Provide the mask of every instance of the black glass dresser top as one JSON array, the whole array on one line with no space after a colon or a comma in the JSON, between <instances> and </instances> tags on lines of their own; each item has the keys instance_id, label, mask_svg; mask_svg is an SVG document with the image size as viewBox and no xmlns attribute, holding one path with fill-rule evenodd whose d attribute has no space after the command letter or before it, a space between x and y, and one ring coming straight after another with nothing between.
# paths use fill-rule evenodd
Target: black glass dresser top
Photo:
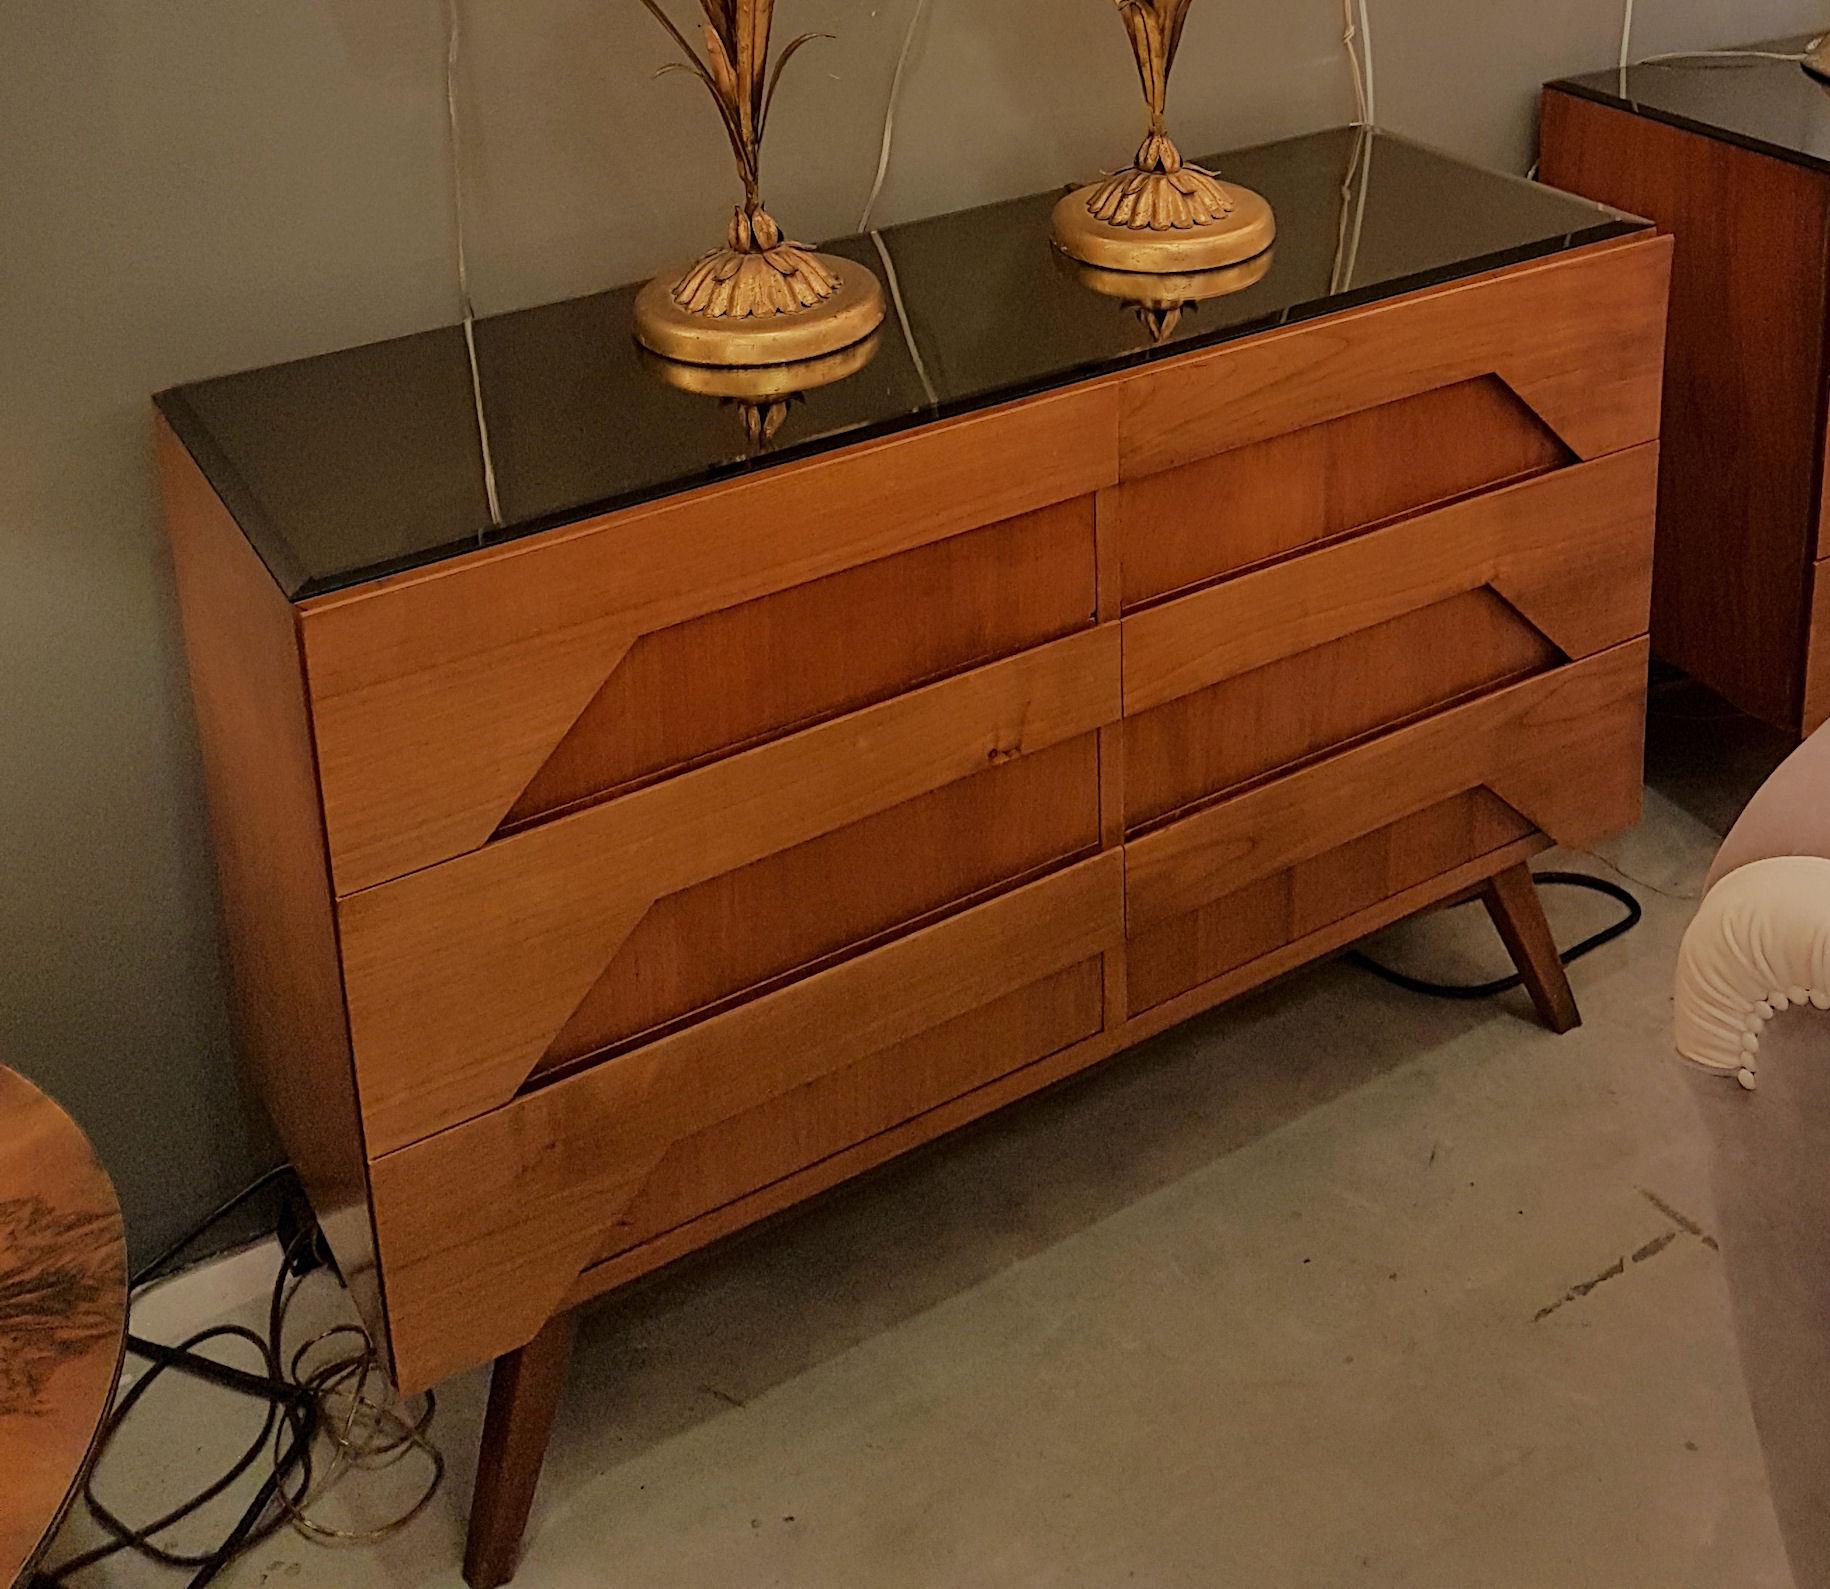
<instances>
[{"instance_id":1,"label":"black glass dresser top","mask_svg":"<svg viewBox=\"0 0 1830 1589\"><path fill-rule=\"evenodd\" d=\"M1760 152L1830 173L1830 90L1793 61L1765 57L1800 54L1813 39L1809 35L1746 47L1764 54L1733 57L1691 57L1649 63L1557 81L1549 87Z\"/></svg>"},{"instance_id":2,"label":"black glass dresser top","mask_svg":"<svg viewBox=\"0 0 1830 1589\"><path fill-rule=\"evenodd\" d=\"M1131 307L1090 290L1049 244L1049 214L1060 190L902 225L828 246L873 268L891 289L892 306L871 361L846 378L794 398L772 441L758 443L731 402L668 385L631 338L633 286L475 322L477 391L461 325L190 385L160 394L158 404L290 598L312 596L598 513L1320 314L1622 235L1645 224L1523 180L1477 169L1390 135L1342 128L1234 153L1206 163L1264 194L1275 207L1280 235L1260 278L1234 294L1189 306L1159 342ZM491 512L481 437L485 430L497 505Z\"/></svg>"}]
</instances>

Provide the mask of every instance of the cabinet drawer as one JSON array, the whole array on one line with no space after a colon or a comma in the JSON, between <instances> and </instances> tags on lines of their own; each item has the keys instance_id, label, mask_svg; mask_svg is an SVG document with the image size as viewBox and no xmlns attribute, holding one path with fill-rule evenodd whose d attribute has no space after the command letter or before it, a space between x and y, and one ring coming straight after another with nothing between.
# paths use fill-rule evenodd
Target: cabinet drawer
<instances>
[{"instance_id":1,"label":"cabinet drawer","mask_svg":"<svg viewBox=\"0 0 1830 1589\"><path fill-rule=\"evenodd\" d=\"M1277 555L1504 482L1651 442L1658 432L1670 239L1647 238L1298 326L1157 367L1121 385L1119 485L1109 499L1122 566L1122 600L1128 608Z\"/></svg>"},{"instance_id":2,"label":"cabinet drawer","mask_svg":"<svg viewBox=\"0 0 1830 1589\"><path fill-rule=\"evenodd\" d=\"M340 900L338 909L356 1074L371 1156L386 1152L503 1104L533 1078L710 1011L833 956L1099 846L1098 729L1119 715L1119 634L1110 624L914 691L506 838L475 853Z\"/></svg>"},{"instance_id":3,"label":"cabinet drawer","mask_svg":"<svg viewBox=\"0 0 1830 1589\"><path fill-rule=\"evenodd\" d=\"M1494 849L1522 830L1538 830L1561 844L1578 845L1637 821L1640 800L1647 645L1641 639L1470 701L1213 804L1127 844L1127 924L1131 940L1166 956L1159 930L1172 922L1191 934L1211 933L1214 923L1199 913L1248 889L1474 791L1484 792L1481 811L1439 816L1443 823L1467 821L1469 834L1495 836ZM1172 992L1175 975L1161 969L1156 986ZM1382 837L1381 844L1418 840L1414 834ZM1269 884L1271 891L1298 886L1287 879Z\"/></svg>"},{"instance_id":4,"label":"cabinet drawer","mask_svg":"<svg viewBox=\"0 0 1830 1589\"><path fill-rule=\"evenodd\" d=\"M1436 510L1136 611L1125 619L1126 831L1135 833L1183 809L1463 698L1595 653L1646 632L1656 485L1656 447L1646 446Z\"/></svg>"},{"instance_id":5,"label":"cabinet drawer","mask_svg":"<svg viewBox=\"0 0 1830 1589\"><path fill-rule=\"evenodd\" d=\"M341 896L478 849L501 834L678 768L691 766L1090 624L1094 561L1091 494L1116 479L1114 389L1075 391L798 464L305 604L301 628L335 887Z\"/></svg>"},{"instance_id":6,"label":"cabinet drawer","mask_svg":"<svg viewBox=\"0 0 1830 1589\"><path fill-rule=\"evenodd\" d=\"M531 1339L587 1265L719 1200L741 1194L889 1126L1097 1031L1098 961L1122 936L1123 862L1113 850L533 1092L475 1120L375 1161L371 1174L397 1376L403 1390L421 1387ZM705 1151L718 1136L746 1144L738 1167L716 1165ZM868 1098L839 1078L859 1065L880 1096Z\"/></svg>"},{"instance_id":7,"label":"cabinet drawer","mask_svg":"<svg viewBox=\"0 0 1830 1589\"><path fill-rule=\"evenodd\" d=\"M1214 979L1252 964L1381 902L1532 836L1534 825L1485 788L1469 790L1226 893L1211 902L1142 928L1127 944L1129 1014L1139 1014Z\"/></svg>"}]
</instances>

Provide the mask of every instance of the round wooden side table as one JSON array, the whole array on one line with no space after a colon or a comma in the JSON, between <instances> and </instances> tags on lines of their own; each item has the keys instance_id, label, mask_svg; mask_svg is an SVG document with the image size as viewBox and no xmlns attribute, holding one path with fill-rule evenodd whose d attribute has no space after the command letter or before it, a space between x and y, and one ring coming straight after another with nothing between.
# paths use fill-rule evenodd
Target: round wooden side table
<instances>
[{"instance_id":1,"label":"round wooden side table","mask_svg":"<svg viewBox=\"0 0 1830 1589\"><path fill-rule=\"evenodd\" d=\"M116 1194L83 1133L63 1110L13 1071L0 1066L0 1476L0 1586L23 1578L60 1524L85 1474L118 1379L124 1345L128 1286L124 1230Z\"/></svg>"}]
</instances>

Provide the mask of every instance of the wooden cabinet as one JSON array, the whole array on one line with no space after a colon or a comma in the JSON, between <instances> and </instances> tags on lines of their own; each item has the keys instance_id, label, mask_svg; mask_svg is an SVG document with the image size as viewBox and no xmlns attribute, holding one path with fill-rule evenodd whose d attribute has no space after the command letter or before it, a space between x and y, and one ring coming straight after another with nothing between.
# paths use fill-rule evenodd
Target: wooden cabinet
<instances>
[{"instance_id":1,"label":"wooden cabinet","mask_svg":"<svg viewBox=\"0 0 1830 1589\"><path fill-rule=\"evenodd\" d=\"M1637 817L1668 242L1632 233L1142 365L294 601L274 587L190 447L161 429L172 533L236 964L244 1046L403 1390L501 1358L471 1577L496 1582L511 1560L575 1306L1418 908L1487 886L1549 1019L1575 1019L1521 867L1548 843L1582 844Z\"/></svg>"},{"instance_id":2,"label":"wooden cabinet","mask_svg":"<svg viewBox=\"0 0 1830 1589\"><path fill-rule=\"evenodd\" d=\"M1657 65L1551 84L1543 97L1541 177L1545 182L1650 217L1675 238L1652 640L1656 652L1752 715L1799 736L1830 719L1830 524L1825 513L1826 339L1830 318L1830 158L1830 95L1789 61L1742 62L1726 73Z\"/></svg>"}]
</instances>

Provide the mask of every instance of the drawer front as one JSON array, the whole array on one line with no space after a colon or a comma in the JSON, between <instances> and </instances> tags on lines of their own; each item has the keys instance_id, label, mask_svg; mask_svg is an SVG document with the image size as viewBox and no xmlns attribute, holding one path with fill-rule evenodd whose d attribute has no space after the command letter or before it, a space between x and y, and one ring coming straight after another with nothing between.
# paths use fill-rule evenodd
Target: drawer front
<instances>
[{"instance_id":1,"label":"drawer front","mask_svg":"<svg viewBox=\"0 0 1830 1589\"><path fill-rule=\"evenodd\" d=\"M824 1074L737 1116L717 1122L670 1145L627 1207L618 1215L592 1263L619 1257L698 1218L763 1189L1035 1061L1098 1035L1104 1022L1104 978L1102 960L1093 956L932 1029Z\"/></svg>"},{"instance_id":2,"label":"drawer front","mask_svg":"<svg viewBox=\"0 0 1830 1589\"><path fill-rule=\"evenodd\" d=\"M1125 619L1125 824L1132 835L1196 804L1462 699L1591 655L1645 633L1649 603L1657 464L1655 446L1645 446L1427 513L1136 611Z\"/></svg>"},{"instance_id":3,"label":"drawer front","mask_svg":"<svg viewBox=\"0 0 1830 1589\"><path fill-rule=\"evenodd\" d=\"M1076 391L809 461L304 605L302 630L335 888L342 896L483 847L493 838L678 768L694 765L1090 624L1094 602L1092 493L1116 480L1114 389Z\"/></svg>"},{"instance_id":4,"label":"drawer front","mask_svg":"<svg viewBox=\"0 0 1830 1589\"><path fill-rule=\"evenodd\" d=\"M1279 522L1272 549L1283 549L1525 472L1553 465L1564 458L1591 459L1653 440L1658 436L1670 239L1648 237L1476 279L1453 287L1333 316L1155 367L1121 386L1119 463L1125 501L1132 482L1360 416L1345 427L1282 443L1290 451L1232 462L1248 501ZM1147 516L1124 520L1123 555L1160 570L1152 579L1126 577L1128 597L1141 600L1216 571L1141 543L1170 532ZM1388 477L1383 484L1363 478L1370 465ZM1187 478L1218 484L1220 476L1202 472ZM1300 485L1298 472L1328 484ZM1420 460L1418 448L1446 456Z\"/></svg>"},{"instance_id":5,"label":"drawer front","mask_svg":"<svg viewBox=\"0 0 1830 1589\"><path fill-rule=\"evenodd\" d=\"M1641 639L1467 702L1220 801L1127 844L1127 922L1130 939L1161 963L1145 969L1145 996L1180 991L1163 929L1210 936L1229 898L1271 914L1282 891L1314 888L1327 878L1327 868L1302 872L1308 864L1378 835L1367 856L1374 869L1394 864L1388 855L1409 845L1440 845L1453 866L1457 831L1493 849L1525 830L1538 830L1560 844L1579 845L1635 822L1640 804L1647 646ZM1473 792L1484 795L1477 808L1439 811L1416 830L1397 826ZM1224 946L1199 950L1182 963L1202 967L1234 952ZM1248 939L1239 951L1250 959L1257 945ZM1306 909L1290 931L1312 917ZM1262 897L1244 892L1264 884Z\"/></svg>"},{"instance_id":6,"label":"drawer front","mask_svg":"<svg viewBox=\"0 0 1830 1589\"><path fill-rule=\"evenodd\" d=\"M397 1376L404 1390L428 1385L531 1340L587 1266L671 1225L889 1126L1098 1031L1098 961L1122 936L1123 862L1112 850L528 1094L486 1115L373 1162L371 1177ZM726 1145L741 1138L743 1158L723 1162Z\"/></svg>"},{"instance_id":7,"label":"drawer front","mask_svg":"<svg viewBox=\"0 0 1830 1589\"><path fill-rule=\"evenodd\" d=\"M1230 891L1207 903L1140 929L1127 945L1129 1014L1142 1013L1214 979L1238 971L1381 902L1526 839L1536 832L1531 823L1485 788L1469 790Z\"/></svg>"},{"instance_id":8,"label":"drawer front","mask_svg":"<svg viewBox=\"0 0 1830 1589\"><path fill-rule=\"evenodd\" d=\"M1403 398L1125 481L1110 497L1122 554L1122 603L1127 610L1396 518L1423 512L1469 495L1568 467L1576 456L1498 377L1489 375Z\"/></svg>"},{"instance_id":9,"label":"drawer front","mask_svg":"<svg viewBox=\"0 0 1830 1589\"><path fill-rule=\"evenodd\" d=\"M1119 633L1110 624L917 690L508 837L477 852L341 900L338 907L356 1072L371 1157L390 1151L504 1104L533 1079L715 1010L833 957L1099 847L1100 829L1098 729L1119 716Z\"/></svg>"}]
</instances>

